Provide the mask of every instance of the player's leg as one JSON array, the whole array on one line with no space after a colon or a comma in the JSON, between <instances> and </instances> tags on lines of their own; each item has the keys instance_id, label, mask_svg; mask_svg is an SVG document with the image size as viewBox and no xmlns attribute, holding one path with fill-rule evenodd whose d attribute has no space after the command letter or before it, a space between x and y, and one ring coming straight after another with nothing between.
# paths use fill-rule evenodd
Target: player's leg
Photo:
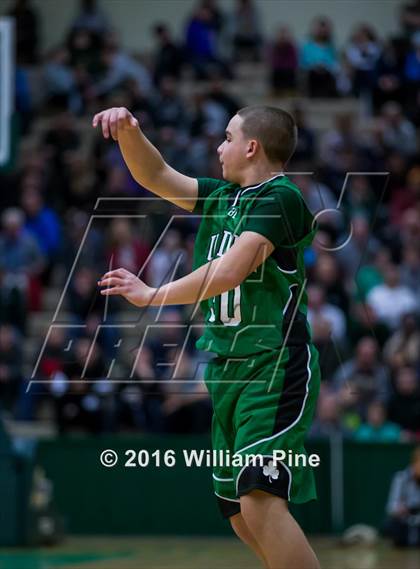
<instances>
[{"instance_id":1,"label":"player's leg","mask_svg":"<svg viewBox=\"0 0 420 569\"><path fill-rule=\"evenodd\" d=\"M261 561L266 568L269 569L269 566L264 556L263 552L254 536L249 529L241 513L239 513L230 517L230 522L233 529L236 534L241 540L244 543L249 546Z\"/></svg>"},{"instance_id":2,"label":"player's leg","mask_svg":"<svg viewBox=\"0 0 420 569\"><path fill-rule=\"evenodd\" d=\"M261 549L264 558L269 569L321 569L315 554L298 524L290 513L286 501L279 497L260 490L255 490L241 497L241 514L249 530Z\"/></svg>"},{"instance_id":3,"label":"player's leg","mask_svg":"<svg viewBox=\"0 0 420 569\"><path fill-rule=\"evenodd\" d=\"M273 387L268 390L264 382L252 381L243 390L237 406L235 430L236 434L235 451L244 457L254 454L261 460L234 469L236 495L240 497L241 514L248 528L261 548L269 568L282 569L295 568L311 569L319 567L315 556L300 528L288 510L287 501L302 503L316 498L314 478L311 467L306 464L293 465L274 460L274 453L281 450L288 453L305 455L304 441L305 433L311 424L320 382L317 353L310 345L289 347L280 366L268 360L266 355L262 355L256 365L255 379L266 379Z\"/></svg>"}]
</instances>

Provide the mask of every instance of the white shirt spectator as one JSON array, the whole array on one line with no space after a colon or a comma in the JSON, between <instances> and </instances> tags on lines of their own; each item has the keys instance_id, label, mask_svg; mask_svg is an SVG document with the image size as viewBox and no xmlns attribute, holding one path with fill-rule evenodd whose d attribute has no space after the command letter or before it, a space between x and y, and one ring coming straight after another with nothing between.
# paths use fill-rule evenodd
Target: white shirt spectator
<instances>
[{"instance_id":1,"label":"white shirt spectator","mask_svg":"<svg viewBox=\"0 0 420 569\"><path fill-rule=\"evenodd\" d=\"M392 287L386 284L381 284L373 288L367 296L367 303L371 306L377 317L392 329L396 329L400 322L402 315L407 312L417 311L419 307L417 298L409 288L403 285Z\"/></svg>"},{"instance_id":2,"label":"white shirt spectator","mask_svg":"<svg viewBox=\"0 0 420 569\"><path fill-rule=\"evenodd\" d=\"M331 304L325 303L316 311L308 307L307 318L312 328L315 319L320 318L327 321L330 325L331 329L331 338L339 342L345 340L346 330L346 321L342 310Z\"/></svg>"}]
</instances>

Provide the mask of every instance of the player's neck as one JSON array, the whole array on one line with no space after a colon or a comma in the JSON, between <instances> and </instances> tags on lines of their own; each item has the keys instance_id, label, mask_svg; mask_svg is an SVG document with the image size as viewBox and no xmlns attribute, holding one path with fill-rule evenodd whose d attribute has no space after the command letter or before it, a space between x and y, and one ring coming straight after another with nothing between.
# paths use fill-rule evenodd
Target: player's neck
<instances>
[{"instance_id":1,"label":"player's neck","mask_svg":"<svg viewBox=\"0 0 420 569\"><path fill-rule=\"evenodd\" d=\"M282 169L280 167L276 167L269 165L264 164L262 167L255 167L249 170L245 170L242 174L240 180L237 181L241 187L245 187L264 182L269 180L273 178L282 173Z\"/></svg>"}]
</instances>

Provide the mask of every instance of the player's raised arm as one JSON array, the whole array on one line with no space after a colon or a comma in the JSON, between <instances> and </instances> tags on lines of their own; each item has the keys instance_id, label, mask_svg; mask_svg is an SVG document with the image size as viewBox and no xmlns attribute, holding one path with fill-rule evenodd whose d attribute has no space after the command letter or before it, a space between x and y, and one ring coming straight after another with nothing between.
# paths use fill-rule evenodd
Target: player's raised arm
<instances>
[{"instance_id":1,"label":"player's raised arm","mask_svg":"<svg viewBox=\"0 0 420 569\"><path fill-rule=\"evenodd\" d=\"M101 126L104 138L111 137L118 142L125 161L134 179L144 187L163 198L186 210L191 211L194 207L198 193L198 183L196 179L182 174L174 169L166 163L158 150L144 135L141 130L137 119L124 107L107 109L95 115L92 122L93 127Z\"/></svg>"}]
</instances>

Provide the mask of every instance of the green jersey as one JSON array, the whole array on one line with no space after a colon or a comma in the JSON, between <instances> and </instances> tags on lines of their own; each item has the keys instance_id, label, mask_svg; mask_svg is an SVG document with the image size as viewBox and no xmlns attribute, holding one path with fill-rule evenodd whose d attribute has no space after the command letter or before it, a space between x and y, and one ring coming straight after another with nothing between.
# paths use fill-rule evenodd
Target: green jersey
<instances>
[{"instance_id":1,"label":"green jersey","mask_svg":"<svg viewBox=\"0 0 420 569\"><path fill-rule=\"evenodd\" d=\"M269 180L252 186L244 187L221 180L202 178L198 179L198 198L193 213L202 215L194 250L194 269L222 256L245 230L256 232L267 238L275 247L272 254L236 288L199 303L205 317L205 331L196 344L198 349L214 352L221 357L241 357L269 350L278 350L283 345L302 345L311 341L310 329L307 321L307 296L303 252L312 241L316 230L316 222L306 205L299 189L282 173Z\"/></svg>"}]
</instances>

